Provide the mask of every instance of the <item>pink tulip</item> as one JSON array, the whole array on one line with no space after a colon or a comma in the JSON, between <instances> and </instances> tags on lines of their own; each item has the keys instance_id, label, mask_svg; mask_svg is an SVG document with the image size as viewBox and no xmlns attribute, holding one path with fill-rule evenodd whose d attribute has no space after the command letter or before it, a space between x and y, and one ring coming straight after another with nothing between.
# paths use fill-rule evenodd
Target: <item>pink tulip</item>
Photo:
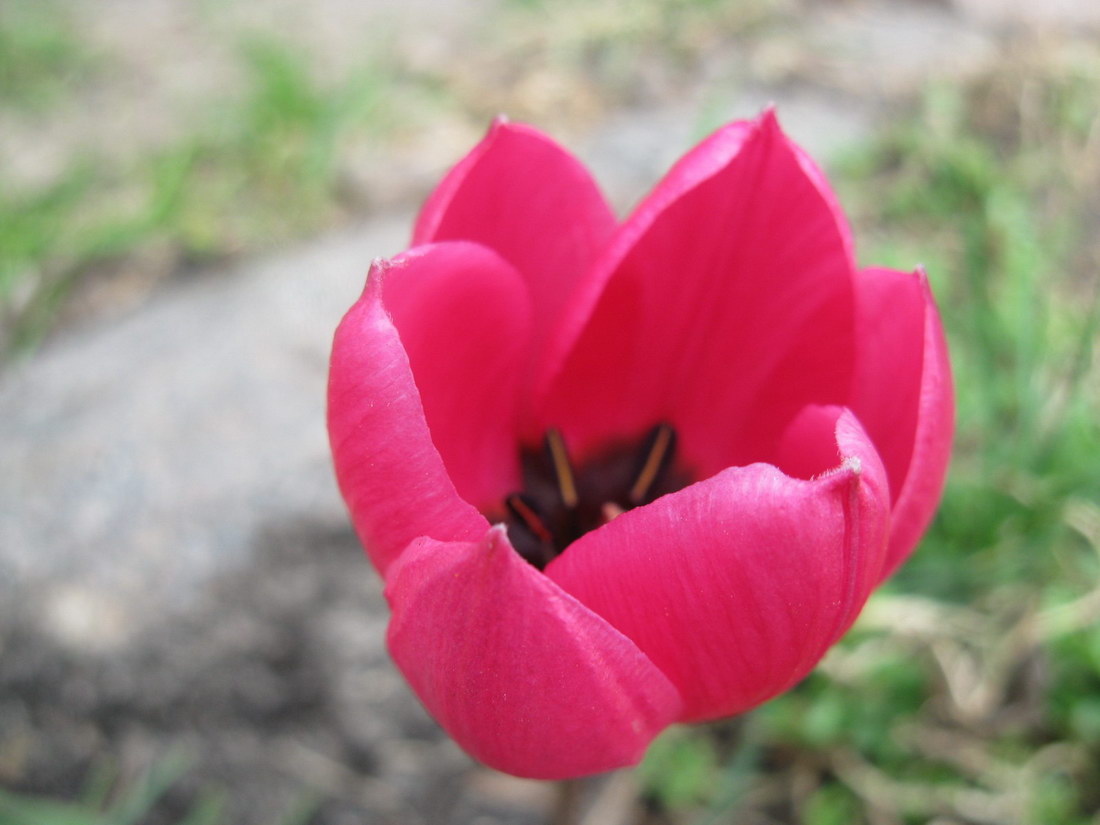
<instances>
[{"instance_id":1,"label":"pink tulip","mask_svg":"<svg viewBox=\"0 0 1100 825\"><path fill-rule=\"evenodd\" d=\"M516 775L548 779L585 775L636 763L653 737L669 724L726 717L758 705L801 680L849 627L872 591L912 550L931 518L943 486L953 427L952 387L944 337L925 275L855 266L848 225L823 175L767 111L757 120L727 124L684 157L624 223L619 224L580 162L539 131L502 120L445 178L423 207L409 251L372 266L364 292L336 330L330 372L328 422L338 481L360 538L381 574L392 613L387 642L395 661L427 708L466 751L490 766Z\"/></svg>"}]
</instances>

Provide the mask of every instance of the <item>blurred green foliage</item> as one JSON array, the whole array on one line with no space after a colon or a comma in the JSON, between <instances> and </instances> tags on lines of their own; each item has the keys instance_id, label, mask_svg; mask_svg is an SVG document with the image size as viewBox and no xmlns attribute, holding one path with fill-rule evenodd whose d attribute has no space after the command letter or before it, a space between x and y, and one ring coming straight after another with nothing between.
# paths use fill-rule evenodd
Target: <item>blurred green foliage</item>
<instances>
[{"instance_id":1,"label":"blurred green foliage","mask_svg":"<svg viewBox=\"0 0 1100 825\"><path fill-rule=\"evenodd\" d=\"M0 825L141 825L156 813L157 821L165 821L163 807L174 788L186 781L196 761L182 749L175 749L153 762L144 772L129 780L122 779L117 770L105 761L94 766L78 799L63 802L48 798L13 794L0 790ZM175 825L224 825L227 793L224 788L207 786L189 795L189 801L181 804L177 799L170 807L181 812L170 821ZM318 809L320 803L311 793L301 793L275 825L306 825Z\"/></svg>"},{"instance_id":2,"label":"blurred green foliage","mask_svg":"<svg viewBox=\"0 0 1100 825\"><path fill-rule=\"evenodd\" d=\"M252 38L242 43L240 53L247 80L243 99L227 102L192 134L118 167L93 156L76 158L61 179L39 190L13 192L0 185L0 330L0 353L27 346L46 331L75 281L100 264L158 251L168 254L175 266L221 257L333 223L341 209L336 149L354 133L373 135L399 121L394 101L398 93L387 72L369 61L338 83L324 85L315 80L302 55L274 41Z\"/></svg>"},{"instance_id":3,"label":"blurred green foliage","mask_svg":"<svg viewBox=\"0 0 1100 825\"><path fill-rule=\"evenodd\" d=\"M879 161L889 167L887 198L881 206L884 224L917 230L942 259L929 267L952 343L958 395L958 449L954 471L936 529L898 581L915 589L968 600L1000 583L1044 581L1064 575L1066 581L1095 581L1096 556L1063 549L1083 543L1063 516L1069 496L1097 501L1100 479L1090 459L1100 447L1096 418L1096 383L1089 383L1099 306L1095 237L1097 171L1087 132L1069 113L1100 92L1100 75L1088 86L1079 77L1053 80L1042 88L1042 111L1029 114L1000 142L967 121L971 104L958 89L935 89L929 96L919 127L894 135L880 151ZM900 263L898 251L885 250L891 263Z\"/></svg>"},{"instance_id":4,"label":"blurred green foliage","mask_svg":"<svg viewBox=\"0 0 1100 825\"><path fill-rule=\"evenodd\" d=\"M0 106L38 108L53 103L75 84L80 75L94 66L95 60L53 0L6 0L0 7Z\"/></svg>"},{"instance_id":5,"label":"blurred green foliage","mask_svg":"<svg viewBox=\"0 0 1100 825\"><path fill-rule=\"evenodd\" d=\"M186 774L192 761L180 752L174 752L154 763L146 772L127 785L117 789L117 775L102 763L92 772L79 799L71 803L10 794L0 791L0 825L138 825L170 788ZM178 825L215 825L221 821L223 793L207 790L178 821Z\"/></svg>"}]
</instances>

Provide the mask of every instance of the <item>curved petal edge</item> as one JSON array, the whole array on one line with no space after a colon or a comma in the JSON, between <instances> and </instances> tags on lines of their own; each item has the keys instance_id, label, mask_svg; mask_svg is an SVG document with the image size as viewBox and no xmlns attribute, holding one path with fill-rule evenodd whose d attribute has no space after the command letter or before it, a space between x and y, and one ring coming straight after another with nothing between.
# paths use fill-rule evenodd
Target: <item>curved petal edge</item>
<instances>
[{"instance_id":1,"label":"curved petal edge","mask_svg":"<svg viewBox=\"0 0 1100 825\"><path fill-rule=\"evenodd\" d=\"M538 308L532 333L536 351L567 305L575 285L582 279L616 227L616 219L599 188L584 165L562 146L535 128L497 118L482 141L452 169L427 200L417 220L413 244L452 240L469 240L493 249L522 274Z\"/></svg>"},{"instance_id":2,"label":"curved petal edge","mask_svg":"<svg viewBox=\"0 0 1100 825\"><path fill-rule=\"evenodd\" d=\"M536 391L539 419L524 430L526 440L534 441L540 428L558 427L581 456L611 440L641 434L658 421L666 421L678 430L678 447L686 463L703 478L730 466L766 461L786 421L807 403L845 404L852 384L854 266L847 224L821 174L784 134L770 109L757 120L733 123L713 133L675 165L623 225L580 288L553 340Z\"/></svg>"},{"instance_id":3,"label":"curved petal edge","mask_svg":"<svg viewBox=\"0 0 1100 825\"><path fill-rule=\"evenodd\" d=\"M685 697L683 721L699 721L739 713L783 691L805 676L853 621L880 575L889 524L888 488L882 463L859 423L850 412L837 410L832 437L839 455L833 469L811 480L794 479L766 463L733 468L625 514L583 537L548 566L545 574L629 637L665 672Z\"/></svg>"},{"instance_id":4,"label":"curved petal edge","mask_svg":"<svg viewBox=\"0 0 1100 825\"><path fill-rule=\"evenodd\" d=\"M489 527L485 518L458 494L433 443L407 355L394 324L382 304L382 282L391 264L380 260L372 265L362 297L346 314L335 333L330 364L327 401L328 429L337 481L358 534L370 558L384 576L388 566L413 539L427 534L446 540L475 539Z\"/></svg>"},{"instance_id":5,"label":"curved petal edge","mask_svg":"<svg viewBox=\"0 0 1100 825\"><path fill-rule=\"evenodd\" d=\"M484 511L520 484L520 470L516 446L520 384L530 351L532 315L530 295L522 278L515 269L491 249L475 243L455 240L416 247L393 259L381 280L383 305L397 331L409 361L432 440L460 497Z\"/></svg>"},{"instance_id":6,"label":"curved petal edge","mask_svg":"<svg viewBox=\"0 0 1100 825\"><path fill-rule=\"evenodd\" d=\"M889 549L882 577L889 576L910 555L931 521L943 492L952 449L955 417L954 389L946 339L939 313L924 270L920 269L907 277L916 282L921 301L922 350L920 376L915 401L916 417L910 457L904 478L895 496Z\"/></svg>"},{"instance_id":7,"label":"curved petal edge","mask_svg":"<svg viewBox=\"0 0 1100 825\"><path fill-rule=\"evenodd\" d=\"M512 550L503 526L495 526L480 541L444 543L425 538L414 541L389 571L385 592L393 613L387 639L392 656L427 709L462 747L485 764L521 777L555 779L603 772L638 762L652 738L681 714L681 699L676 689L636 645L524 561Z\"/></svg>"}]
</instances>

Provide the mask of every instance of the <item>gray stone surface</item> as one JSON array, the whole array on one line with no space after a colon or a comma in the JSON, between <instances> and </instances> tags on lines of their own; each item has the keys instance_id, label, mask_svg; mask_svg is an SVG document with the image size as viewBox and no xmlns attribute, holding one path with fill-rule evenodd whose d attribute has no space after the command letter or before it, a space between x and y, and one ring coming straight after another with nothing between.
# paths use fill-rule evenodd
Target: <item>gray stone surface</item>
<instances>
[{"instance_id":1,"label":"gray stone surface","mask_svg":"<svg viewBox=\"0 0 1100 825\"><path fill-rule=\"evenodd\" d=\"M898 2L879 1L873 2L826 4L811 17L806 34L811 69L819 81L829 81L867 97L888 98L919 91L935 78L960 77L985 67L997 57L997 44L990 32L938 3Z\"/></svg>"},{"instance_id":2,"label":"gray stone surface","mask_svg":"<svg viewBox=\"0 0 1100 825\"><path fill-rule=\"evenodd\" d=\"M243 553L258 528L274 519L291 520L300 515L340 523L344 516L330 471L323 417L327 356L333 328L361 288L371 258L400 250L411 220L403 216L347 231L293 251L240 265L235 272L202 275L176 285L142 310L108 325L70 332L0 378L0 496L0 585L7 594L64 580L79 581L88 591L85 600L111 602L116 610L182 606L209 572L244 562ZM114 619L111 628L133 623Z\"/></svg>"},{"instance_id":3,"label":"gray stone surface","mask_svg":"<svg viewBox=\"0 0 1100 825\"><path fill-rule=\"evenodd\" d=\"M1100 28L1100 3L1090 0L954 0L956 6L966 15L984 24L1032 27Z\"/></svg>"}]
</instances>

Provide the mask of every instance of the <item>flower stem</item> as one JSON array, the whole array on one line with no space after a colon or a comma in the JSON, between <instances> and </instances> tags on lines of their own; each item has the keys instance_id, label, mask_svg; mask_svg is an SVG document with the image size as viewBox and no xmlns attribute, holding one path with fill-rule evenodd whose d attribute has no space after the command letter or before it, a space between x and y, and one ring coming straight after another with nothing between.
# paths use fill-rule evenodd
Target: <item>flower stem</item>
<instances>
[{"instance_id":1,"label":"flower stem","mask_svg":"<svg viewBox=\"0 0 1100 825\"><path fill-rule=\"evenodd\" d=\"M567 779L556 783L555 798L548 825L579 825L580 815L581 779Z\"/></svg>"}]
</instances>

